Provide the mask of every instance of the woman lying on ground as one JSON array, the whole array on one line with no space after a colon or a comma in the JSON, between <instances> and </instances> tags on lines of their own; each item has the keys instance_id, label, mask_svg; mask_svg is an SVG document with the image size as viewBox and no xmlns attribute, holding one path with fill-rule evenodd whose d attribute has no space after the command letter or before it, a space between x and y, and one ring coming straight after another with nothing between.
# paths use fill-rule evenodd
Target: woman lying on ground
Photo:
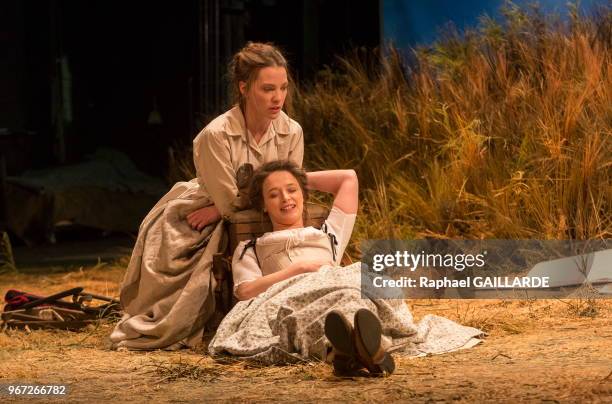
<instances>
[{"instance_id":1,"label":"woman lying on ground","mask_svg":"<svg viewBox=\"0 0 612 404\"><path fill-rule=\"evenodd\" d=\"M269 216L274 230L250 242L242 242L235 251L232 266L235 296L240 300L222 322L209 346L211 355L228 354L269 364L285 363L314 358L331 361L337 373L352 373L365 367L373 374L391 373L395 367L389 352L399 350L410 354L439 353L474 345L481 332L476 329L462 326L442 317L426 316L418 325L414 323L409 309L403 299L362 298L360 262L342 268L340 261L349 240L355 222L358 205L358 180L353 170L336 170L305 173L291 162L277 161L264 164L254 175L250 193L252 205ZM321 230L305 226L304 207L310 189L334 194L333 207Z\"/></svg>"},{"instance_id":2,"label":"woman lying on ground","mask_svg":"<svg viewBox=\"0 0 612 404\"><path fill-rule=\"evenodd\" d=\"M239 195L241 182L247 182L254 169L268 161L286 158L301 166L303 155L303 136L301 127L282 111L289 89L290 81L286 59L273 45L259 43L249 43L233 57L229 70L236 106L210 122L193 141L193 154L197 177L189 182L179 182L157 204L143 220L127 271L122 284L120 297L124 315L110 337L115 346L131 349L173 349L201 344L204 324L213 314L214 302L212 266L212 255L218 251L222 230L220 218L245 207L243 195Z\"/></svg>"}]
</instances>

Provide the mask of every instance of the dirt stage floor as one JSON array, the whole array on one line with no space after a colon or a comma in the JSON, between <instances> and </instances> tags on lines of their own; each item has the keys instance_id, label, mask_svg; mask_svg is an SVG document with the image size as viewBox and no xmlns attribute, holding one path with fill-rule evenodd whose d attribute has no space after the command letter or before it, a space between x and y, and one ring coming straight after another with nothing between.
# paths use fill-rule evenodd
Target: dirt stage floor
<instances>
[{"instance_id":1,"label":"dirt stage floor","mask_svg":"<svg viewBox=\"0 0 612 404\"><path fill-rule=\"evenodd\" d=\"M100 402L104 401L153 402L229 401L238 402L296 401L301 402L399 401L414 402L448 401L479 402L610 402L612 398L612 300L600 302L578 299L533 301L467 300L415 300L410 302L417 319L428 313L439 314L468 325L479 327L488 333L483 343L472 349L436 356L413 358L396 357L397 372L388 378L340 378L333 375L330 367L320 363L307 363L291 366L258 368L239 363L218 364L199 351L133 353L109 351L108 336L114 326L105 322L81 332L55 331L24 331L4 330L0 334L0 386L11 383L65 384L69 386L68 396L60 399L28 397L30 402ZM124 260L114 265L101 264L87 268L74 268L69 273L62 267L58 272L0 275L0 294L11 288L42 294L47 294L82 285L90 292L116 296L125 264ZM0 396L0 402L25 400Z\"/></svg>"}]
</instances>

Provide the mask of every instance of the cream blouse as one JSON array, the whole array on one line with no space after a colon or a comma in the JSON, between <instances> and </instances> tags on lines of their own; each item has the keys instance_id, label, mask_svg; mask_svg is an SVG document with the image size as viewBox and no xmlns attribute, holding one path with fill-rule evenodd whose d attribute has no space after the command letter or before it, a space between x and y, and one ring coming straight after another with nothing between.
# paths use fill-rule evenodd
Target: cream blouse
<instances>
[{"instance_id":1,"label":"cream blouse","mask_svg":"<svg viewBox=\"0 0 612 404\"><path fill-rule=\"evenodd\" d=\"M264 261L266 257L256 256L253 248L248 248L240 258L248 241L241 241L234 252L232 263L232 270L234 285L234 293L239 285L245 282L256 280L264 275L258 263ZM339 265L351 235L356 219L356 214L347 214L334 206L325 222L328 233L334 235L337 241L335 265ZM256 240L258 244L281 242L287 241L286 245L288 249L295 247L299 247L299 240L315 238L325 232L313 227L303 227L305 228L290 229L273 232L268 232ZM308 251L302 251L298 248L294 248L293 251L287 251L291 257L293 262L306 261L312 260L312 256L308 254Z\"/></svg>"}]
</instances>

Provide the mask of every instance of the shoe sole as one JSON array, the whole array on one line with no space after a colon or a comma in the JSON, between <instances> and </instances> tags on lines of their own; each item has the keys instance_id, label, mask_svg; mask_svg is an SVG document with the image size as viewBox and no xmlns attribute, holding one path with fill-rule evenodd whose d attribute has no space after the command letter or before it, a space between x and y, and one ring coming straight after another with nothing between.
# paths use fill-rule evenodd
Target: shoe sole
<instances>
[{"instance_id":1,"label":"shoe sole","mask_svg":"<svg viewBox=\"0 0 612 404\"><path fill-rule=\"evenodd\" d=\"M381 345L382 333L382 327L380 321L377 316L367 309L359 309L355 315L355 332L358 339L368 356L367 361L373 364L367 367L371 373L378 374L385 372L389 374L393 373L395 369L395 364L393 358L390 354L386 353L381 362L374 364L372 362Z\"/></svg>"},{"instance_id":2,"label":"shoe sole","mask_svg":"<svg viewBox=\"0 0 612 404\"><path fill-rule=\"evenodd\" d=\"M352 327L350 324L342 314L336 311L332 311L326 315L324 329L327 338L336 350L353 358L354 352L353 344L351 340L351 333Z\"/></svg>"}]
</instances>

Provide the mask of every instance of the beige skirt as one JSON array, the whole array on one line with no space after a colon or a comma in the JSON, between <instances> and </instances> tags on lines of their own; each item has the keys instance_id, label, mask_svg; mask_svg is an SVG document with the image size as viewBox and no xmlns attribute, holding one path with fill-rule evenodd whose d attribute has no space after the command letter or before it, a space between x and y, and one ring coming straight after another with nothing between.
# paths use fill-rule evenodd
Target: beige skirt
<instances>
[{"instance_id":1,"label":"beige skirt","mask_svg":"<svg viewBox=\"0 0 612 404\"><path fill-rule=\"evenodd\" d=\"M115 348L124 347L131 349L176 349L186 346L195 346L201 342L204 326L214 311L214 295L215 281L211 271L213 254L217 252L223 229L221 222L210 225L201 231L193 230L184 218L188 213L211 204L209 198L201 196L196 180L177 183L155 206L143 220L121 288L120 298L124 312L123 318L116 326L110 337Z\"/></svg>"}]
</instances>

